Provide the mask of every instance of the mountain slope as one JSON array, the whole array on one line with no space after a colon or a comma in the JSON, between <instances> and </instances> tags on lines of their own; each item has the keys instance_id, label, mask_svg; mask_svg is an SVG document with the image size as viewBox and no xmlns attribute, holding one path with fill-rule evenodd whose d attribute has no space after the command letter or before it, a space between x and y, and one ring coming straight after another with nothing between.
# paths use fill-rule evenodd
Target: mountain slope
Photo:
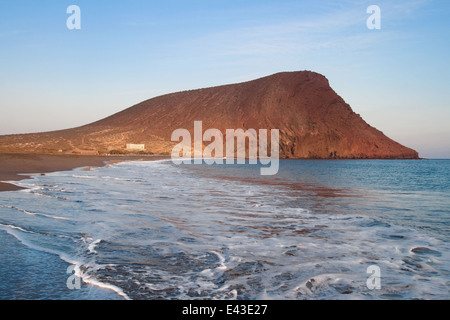
<instances>
[{"instance_id":1,"label":"mountain slope","mask_svg":"<svg viewBox=\"0 0 450 320\"><path fill-rule=\"evenodd\" d=\"M107 153L112 150L124 150L127 143L144 144L147 151L155 153L168 153L176 143L170 141L171 135L175 129L182 128L188 129L193 134L194 121L203 120L203 129L216 128L224 133L226 129L280 129L280 157L285 158L418 158L418 152L403 146L387 137L381 132L367 124L360 116L354 113L349 105L330 88L327 78L319 74L307 71L281 73L247 82L168 94L145 101L99 121L78 128L35 134L0 136L0 152L22 152Z\"/></svg>"}]
</instances>

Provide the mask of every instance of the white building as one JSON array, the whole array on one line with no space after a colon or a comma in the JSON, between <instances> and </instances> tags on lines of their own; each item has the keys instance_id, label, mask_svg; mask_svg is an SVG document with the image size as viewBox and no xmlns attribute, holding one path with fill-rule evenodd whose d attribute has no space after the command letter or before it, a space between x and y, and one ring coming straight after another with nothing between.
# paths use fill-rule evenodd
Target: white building
<instances>
[{"instance_id":1,"label":"white building","mask_svg":"<svg viewBox=\"0 0 450 320\"><path fill-rule=\"evenodd\" d=\"M127 144L126 147L127 150L134 150L141 151L145 150L145 145L143 144Z\"/></svg>"}]
</instances>

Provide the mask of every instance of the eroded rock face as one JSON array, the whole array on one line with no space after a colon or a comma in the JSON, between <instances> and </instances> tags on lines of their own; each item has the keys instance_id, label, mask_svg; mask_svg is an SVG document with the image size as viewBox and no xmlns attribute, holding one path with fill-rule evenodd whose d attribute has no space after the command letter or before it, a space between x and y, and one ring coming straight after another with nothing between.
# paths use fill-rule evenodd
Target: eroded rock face
<instances>
[{"instance_id":1,"label":"eroded rock face","mask_svg":"<svg viewBox=\"0 0 450 320\"><path fill-rule=\"evenodd\" d=\"M313 72L302 71L300 72L285 72L247 82L210 88L187 91L160 96L143 102L97 122L81 127L66 130L35 134L0 136L0 152L45 152L84 153L95 152L106 153L112 150L124 150L127 143L145 144L147 151L155 153L170 153L175 143L170 141L172 132L179 128L188 129L193 134L194 121L203 121L203 130L211 128L220 129L224 134L226 129L280 129L280 158L287 158L418 158L418 153L388 138L381 132L367 124L340 96L335 93L324 76Z\"/></svg>"}]
</instances>

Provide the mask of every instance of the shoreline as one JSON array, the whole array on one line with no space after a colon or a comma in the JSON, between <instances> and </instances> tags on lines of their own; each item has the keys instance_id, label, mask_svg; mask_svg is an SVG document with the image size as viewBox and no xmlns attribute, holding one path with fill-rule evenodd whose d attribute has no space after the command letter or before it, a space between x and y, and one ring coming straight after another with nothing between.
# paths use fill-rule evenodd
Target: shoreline
<instances>
[{"instance_id":1,"label":"shoreline","mask_svg":"<svg viewBox=\"0 0 450 320\"><path fill-rule=\"evenodd\" d=\"M0 192L24 190L25 188L9 183L13 181L20 181L26 179L30 179L31 176L53 172L62 171L69 171L76 168L87 167L102 167L110 164L127 161L149 161L170 159L170 155L81 155L25 153L0 153ZM317 159L283 159L286 160L319 160ZM339 160L337 159L319 159L322 160ZM411 160L424 160L420 158ZM338 159L341 160L353 160L351 159ZM394 159L385 159L389 161Z\"/></svg>"},{"instance_id":2,"label":"shoreline","mask_svg":"<svg viewBox=\"0 0 450 320\"><path fill-rule=\"evenodd\" d=\"M41 154L21 153L0 153L0 192L15 191L26 189L4 181L18 181L28 179L33 175L61 171L68 171L82 167L102 167L109 164L127 161L143 161L162 160L170 157L166 155L114 155L102 156L80 155Z\"/></svg>"}]
</instances>

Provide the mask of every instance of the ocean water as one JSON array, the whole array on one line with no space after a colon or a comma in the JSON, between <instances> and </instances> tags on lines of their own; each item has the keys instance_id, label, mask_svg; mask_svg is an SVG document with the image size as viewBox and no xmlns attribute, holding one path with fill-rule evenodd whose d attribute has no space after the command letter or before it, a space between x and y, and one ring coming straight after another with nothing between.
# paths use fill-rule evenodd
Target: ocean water
<instances>
[{"instance_id":1,"label":"ocean water","mask_svg":"<svg viewBox=\"0 0 450 320\"><path fill-rule=\"evenodd\" d=\"M450 160L281 160L279 174L272 176L260 176L258 165L175 165L168 161L125 162L100 168L82 168L66 172L56 172L15 183L28 190L0 193L0 299L385 299L450 299ZM379 273L371 273L374 266Z\"/></svg>"}]
</instances>

